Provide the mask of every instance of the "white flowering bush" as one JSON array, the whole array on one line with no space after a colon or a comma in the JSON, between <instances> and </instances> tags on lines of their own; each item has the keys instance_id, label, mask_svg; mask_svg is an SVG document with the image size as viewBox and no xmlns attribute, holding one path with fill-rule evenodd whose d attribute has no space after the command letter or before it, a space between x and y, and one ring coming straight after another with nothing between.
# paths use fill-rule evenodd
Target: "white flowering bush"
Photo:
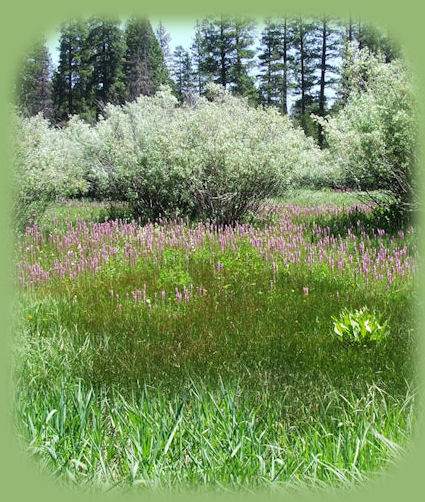
<instances>
[{"instance_id":1,"label":"white flowering bush","mask_svg":"<svg viewBox=\"0 0 425 502\"><path fill-rule=\"evenodd\" d=\"M288 118L281 116L275 109L250 108L246 101L232 96L223 91L212 93L216 98L211 101L201 97L194 106L177 108L177 103L168 90L163 90L153 98L143 97L123 107L110 106L107 111L107 118L99 123L97 129L99 150L93 164L100 190L106 198L126 200L133 206L136 213L146 217L167 216L177 214L200 218L208 218L225 223L241 219L248 211L255 210L264 198L277 195L288 185L297 169L305 169L317 163L320 153L313 140L306 138L302 131L292 127Z\"/></svg>"},{"instance_id":2,"label":"white flowering bush","mask_svg":"<svg viewBox=\"0 0 425 502\"><path fill-rule=\"evenodd\" d=\"M416 162L417 126L416 121L416 112L411 79L401 60L386 64L377 57L370 54L365 50L355 52L350 69L349 80L351 91L346 105L335 117L319 120L323 125L325 134L335 165L344 172L343 179L346 185L361 189L384 190L392 197L393 203L402 208L409 208L415 201L415 190L414 169Z\"/></svg>"},{"instance_id":3,"label":"white flowering bush","mask_svg":"<svg viewBox=\"0 0 425 502\"><path fill-rule=\"evenodd\" d=\"M15 120L15 142L12 186L14 198L13 215L15 226L22 227L34 220L36 216L42 213L50 202L56 199L85 193L87 186L84 176L84 165L83 161L86 141L78 144L76 131L84 125L76 119L70 122L69 129L60 130L49 127L49 123L40 114L30 118L24 118L17 116Z\"/></svg>"}]
</instances>

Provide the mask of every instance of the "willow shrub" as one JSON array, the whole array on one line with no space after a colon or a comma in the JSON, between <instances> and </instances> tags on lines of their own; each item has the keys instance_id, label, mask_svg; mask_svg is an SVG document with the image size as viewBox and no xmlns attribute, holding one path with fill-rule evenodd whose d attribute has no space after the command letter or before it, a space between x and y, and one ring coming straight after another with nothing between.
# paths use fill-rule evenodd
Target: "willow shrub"
<instances>
[{"instance_id":1,"label":"willow shrub","mask_svg":"<svg viewBox=\"0 0 425 502\"><path fill-rule=\"evenodd\" d=\"M177 102L167 89L163 89L153 97L143 97L123 107L111 106L107 108L107 118L99 123L96 129L98 149L94 163L93 177L103 198L128 201L136 215L146 218L176 215L215 220L221 223L230 223L241 219L250 211L254 211L265 198L281 194L297 170L319 163L320 152L312 140L306 137L301 130L293 128L288 118L280 115L276 110L249 107L247 101L233 96L215 86L210 94L215 97L211 100L202 97L192 106L177 107Z\"/></svg>"},{"instance_id":2,"label":"willow shrub","mask_svg":"<svg viewBox=\"0 0 425 502\"><path fill-rule=\"evenodd\" d=\"M76 118L72 119L66 129L61 130L50 127L48 122L40 114L30 118L24 118L17 116L15 120L14 155L12 183L13 197L12 217L15 228L22 229L40 215L51 201L62 198L85 194L88 186L85 174L88 169L85 159L88 142L87 137L89 130L88 126Z\"/></svg>"},{"instance_id":3,"label":"willow shrub","mask_svg":"<svg viewBox=\"0 0 425 502\"><path fill-rule=\"evenodd\" d=\"M364 190L382 190L390 196L389 200L400 209L410 209L415 202L416 194L414 171L416 160L417 126L416 121L416 108L411 78L403 63L399 59L387 64L364 49L359 51L351 48L347 56L352 59L347 76L350 91L346 105L336 116L326 119L317 119L322 123L334 166L342 171L342 180L345 185Z\"/></svg>"},{"instance_id":4,"label":"willow shrub","mask_svg":"<svg viewBox=\"0 0 425 502\"><path fill-rule=\"evenodd\" d=\"M93 127L74 116L63 129L52 128L40 115L29 119L18 118L16 139L14 181L15 191L15 214L19 214L19 221L26 223L43 210L48 202L59 198L85 194L101 200L126 201L129 205L133 215L148 218L179 216L229 223L242 219L249 211L254 211L265 198L280 195L299 172L313 169L320 164L321 153L312 139L306 137L302 131L293 127L288 118L280 115L276 110L250 107L246 100L232 96L218 86L211 86L210 99L200 98L191 106L179 107L176 99L166 87L152 97L141 96L134 102L121 106L108 106L104 118Z\"/></svg>"}]
</instances>

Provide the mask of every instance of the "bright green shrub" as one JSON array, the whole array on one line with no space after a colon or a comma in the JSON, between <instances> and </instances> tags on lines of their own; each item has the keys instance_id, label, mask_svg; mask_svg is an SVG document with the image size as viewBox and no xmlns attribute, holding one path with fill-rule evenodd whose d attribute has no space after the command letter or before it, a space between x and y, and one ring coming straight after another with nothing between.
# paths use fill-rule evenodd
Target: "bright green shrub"
<instances>
[{"instance_id":1,"label":"bright green shrub","mask_svg":"<svg viewBox=\"0 0 425 502\"><path fill-rule=\"evenodd\" d=\"M383 342L387 336L389 331L388 326L388 321L382 322L381 318L374 313L370 313L366 306L361 309L353 312L346 309L342 312L338 318L332 317L334 327L333 331L335 338L344 343L351 345L359 345L366 344L370 342Z\"/></svg>"},{"instance_id":2,"label":"bright green shrub","mask_svg":"<svg viewBox=\"0 0 425 502\"><path fill-rule=\"evenodd\" d=\"M327 142L335 165L343 171L343 181L345 185L364 190L383 190L390 195L394 204L409 209L415 201L416 192L414 178L414 169L416 162L416 143L417 135L416 112L411 79L403 63L399 59L387 64L365 50L350 52L352 59L347 77L351 90L346 106L334 117L325 119L318 119L323 126Z\"/></svg>"}]
</instances>

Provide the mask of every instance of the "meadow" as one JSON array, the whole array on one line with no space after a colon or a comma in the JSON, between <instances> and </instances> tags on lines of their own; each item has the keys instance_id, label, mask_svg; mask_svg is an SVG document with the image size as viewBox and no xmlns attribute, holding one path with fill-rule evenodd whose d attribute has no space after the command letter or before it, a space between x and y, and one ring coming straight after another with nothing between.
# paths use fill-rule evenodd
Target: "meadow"
<instances>
[{"instance_id":1,"label":"meadow","mask_svg":"<svg viewBox=\"0 0 425 502\"><path fill-rule=\"evenodd\" d=\"M179 490L320 488L350 486L381 475L405 452L414 429L416 382L414 369L416 237L414 228L408 223L389 221L379 207L356 192L303 190L263 203L256 212L233 224L175 218L145 221L127 218L126 205L65 200L56 204L16 239L15 354L15 424L23 447L39 461L40 467L66 484L104 490L129 488ZM353 315L353 323L340 333L349 312ZM360 331L365 338L359 341L352 335Z\"/></svg>"}]
</instances>

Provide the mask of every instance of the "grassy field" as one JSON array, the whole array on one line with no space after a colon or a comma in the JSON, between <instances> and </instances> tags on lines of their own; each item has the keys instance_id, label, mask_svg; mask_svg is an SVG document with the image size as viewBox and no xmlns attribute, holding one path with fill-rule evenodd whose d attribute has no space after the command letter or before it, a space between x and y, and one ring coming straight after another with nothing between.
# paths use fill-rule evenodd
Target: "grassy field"
<instances>
[{"instance_id":1,"label":"grassy field","mask_svg":"<svg viewBox=\"0 0 425 502\"><path fill-rule=\"evenodd\" d=\"M385 226L386 221L359 194L305 191L291 194L291 200L267 202L257 215L241 225L221 227L211 222L161 221L143 225L133 221L104 219L108 207L87 202L63 202L51 208L40 222L18 239L16 250L16 354L15 375L16 428L26 450L40 461L40 465L63 483L104 490L133 487L139 489L292 489L351 485L379 475L405 451L413 429L415 411L414 332L416 245L414 228ZM385 341L351 344L335 339L334 322L346 308L353 312L364 307L389 327Z\"/></svg>"}]
</instances>

